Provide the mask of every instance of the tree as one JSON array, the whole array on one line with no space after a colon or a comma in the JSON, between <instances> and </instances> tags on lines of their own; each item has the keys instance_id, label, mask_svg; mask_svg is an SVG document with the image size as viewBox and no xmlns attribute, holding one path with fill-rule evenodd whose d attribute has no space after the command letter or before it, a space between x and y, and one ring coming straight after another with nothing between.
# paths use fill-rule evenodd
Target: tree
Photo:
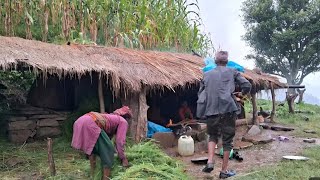
<instances>
[{"instance_id":1,"label":"tree","mask_svg":"<svg viewBox=\"0 0 320 180\"><path fill-rule=\"evenodd\" d=\"M251 59L255 59L256 65L266 72L278 75L286 78L289 85L300 85L305 77L309 74L320 70L320 0L246 0L243 4L242 10L246 31L247 31L244 37L245 41L253 48L253 54L248 55L247 58Z\"/></svg>"}]
</instances>

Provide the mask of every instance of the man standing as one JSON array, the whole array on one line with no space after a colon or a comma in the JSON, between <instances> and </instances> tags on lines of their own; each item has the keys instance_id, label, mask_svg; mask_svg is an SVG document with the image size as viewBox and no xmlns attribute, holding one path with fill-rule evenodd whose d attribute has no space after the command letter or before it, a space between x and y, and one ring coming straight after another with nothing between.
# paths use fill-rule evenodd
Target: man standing
<instances>
[{"instance_id":1,"label":"man standing","mask_svg":"<svg viewBox=\"0 0 320 180\"><path fill-rule=\"evenodd\" d=\"M207 128L209 136L208 151L208 162L203 171L209 173L214 169L213 162L215 147L218 141L218 138L222 137L223 147L223 158L222 169L219 176L221 178L227 178L235 175L235 172L227 170L230 151L233 146L233 140L235 133L235 121L237 117L237 112L239 112L239 108L236 103L235 98L233 94L235 90L235 85L238 84L241 88L243 94L248 94L251 88L251 84L246 79L241 76L239 72L234 69L226 67L228 60L228 52L224 51L220 51L216 53L215 60L217 67L214 69L205 73L200 89L201 93L205 98L204 99L205 106L204 115L207 119Z\"/></svg>"}]
</instances>

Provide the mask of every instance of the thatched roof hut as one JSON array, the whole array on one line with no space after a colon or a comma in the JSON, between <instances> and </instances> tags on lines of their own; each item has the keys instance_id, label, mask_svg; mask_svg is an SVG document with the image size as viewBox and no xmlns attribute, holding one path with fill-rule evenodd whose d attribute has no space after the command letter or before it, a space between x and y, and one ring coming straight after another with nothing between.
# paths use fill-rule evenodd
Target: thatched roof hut
<instances>
[{"instance_id":1,"label":"thatched roof hut","mask_svg":"<svg viewBox=\"0 0 320 180\"><path fill-rule=\"evenodd\" d=\"M172 89L178 86L184 86L189 83L197 83L202 77L202 67L204 66L203 59L197 56L189 54L152 51L145 51L123 48L76 45L58 45L29 40L13 37L4 37L0 36L0 66L4 69L16 68L20 65L26 65L32 68L35 73L56 74L60 77L71 76L79 77L87 73L97 72L102 75L110 78L111 85L114 90L118 90L122 84L127 90L140 91L143 84L152 88L167 88ZM259 89L263 89L270 88L268 83L272 82L276 88L281 88L287 85L280 83L276 77L264 73L260 74L247 69L243 75L257 85Z\"/></svg>"},{"instance_id":2,"label":"thatched roof hut","mask_svg":"<svg viewBox=\"0 0 320 180\"><path fill-rule=\"evenodd\" d=\"M81 76L89 74L98 74L100 78L99 87L104 78L109 87L115 92L122 90L128 94L126 103L132 108L135 115L131 123L130 131L135 140L139 140L145 136L146 128L147 111L146 96L147 91L151 89L169 89L173 90L187 87L193 84L198 84L203 75L202 70L204 63L202 58L191 54L138 50L123 48L76 45L57 45L36 41L13 37L4 37L0 36L0 67L5 70L29 67L32 71L45 77L51 74L56 75L60 78L72 77L80 79ZM246 78L254 85L256 91L266 89L270 89L284 88L288 85L279 82L278 78L267 74L246 69L243 75ZM99 90L99 95L101 98L102 91L100 87ZM256 114L256 105L253 113ZM104 109L104 104L99 108Z\"/></svg>"}]
</instances>

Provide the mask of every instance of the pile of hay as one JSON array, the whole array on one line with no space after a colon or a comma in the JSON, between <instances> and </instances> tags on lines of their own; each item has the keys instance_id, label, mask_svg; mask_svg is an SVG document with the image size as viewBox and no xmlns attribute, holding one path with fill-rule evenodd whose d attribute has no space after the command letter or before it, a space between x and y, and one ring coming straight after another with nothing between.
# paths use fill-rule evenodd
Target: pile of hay
<instances>
[{"instance_id":1,"label":"pile of hay","mask_svg":"<svg viewBox=\"0 0 320 180\"><path fill-rule=\"evenodd\" d=\"M157 145L150 141L148 142L140 143L127 148L126 153L131 167L127 169L122 168L119 162L115 165L112 171L112 180L135 179L150 179L154 180L161 179L190 179L184 172L182 165L175 160L170 157L163 152L161 150Z\"/></svg>"}]
</instances>

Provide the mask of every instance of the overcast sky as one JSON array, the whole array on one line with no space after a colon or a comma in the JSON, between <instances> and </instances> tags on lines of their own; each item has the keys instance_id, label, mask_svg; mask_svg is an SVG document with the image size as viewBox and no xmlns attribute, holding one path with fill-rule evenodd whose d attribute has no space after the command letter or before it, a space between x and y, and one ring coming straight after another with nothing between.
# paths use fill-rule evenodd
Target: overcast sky
<instances>
[{"instance_id":1,"label":"overcast sky","mask_svg":"<svg viewBox=\"0 0 320 180\"><path fill-rule=\"evenodd\" d=\"M245 33L245 30L243 26L241 15L241 5L244 0L198 0L200 9L200 15L203 21L203 25L202 30L206 32L211 34L211 38L213 42L216 49L220 48L229 52L230 59L240 64L245 67L250 69L254 68L254 62L252 61L245 60L245 56L250 53L250 49L242 39L242 37ZM306 77L304 83L302 84L306 85L307 90L306 92L320 98L320 92L316 92L320 90L320 73L316 73L310 75Z\"/></svg>"}]
</instances>

